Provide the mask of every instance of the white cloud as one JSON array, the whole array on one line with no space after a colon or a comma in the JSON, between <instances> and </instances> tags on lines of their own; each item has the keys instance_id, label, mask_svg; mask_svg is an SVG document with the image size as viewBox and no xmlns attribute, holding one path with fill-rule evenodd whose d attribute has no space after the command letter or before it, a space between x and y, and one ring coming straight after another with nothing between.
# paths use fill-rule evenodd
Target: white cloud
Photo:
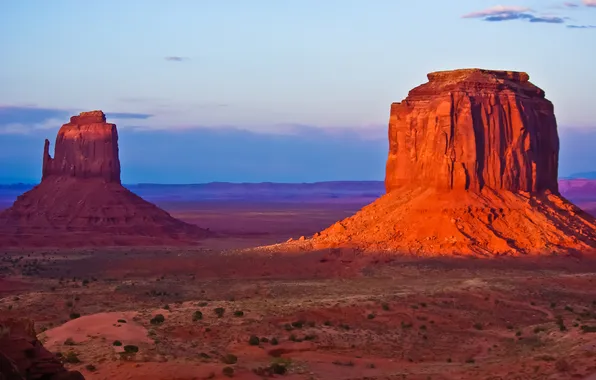
<instances>
[{"instance_id":1,"label":"white cloud","mask_svg":"<svg viewBox=\"0 0 596 380\"><path fill-rule=\"evenodd\" d=\"M596 0L582 0L583 4L590 7L596 7Z\"/></svg>"}]
</instances>

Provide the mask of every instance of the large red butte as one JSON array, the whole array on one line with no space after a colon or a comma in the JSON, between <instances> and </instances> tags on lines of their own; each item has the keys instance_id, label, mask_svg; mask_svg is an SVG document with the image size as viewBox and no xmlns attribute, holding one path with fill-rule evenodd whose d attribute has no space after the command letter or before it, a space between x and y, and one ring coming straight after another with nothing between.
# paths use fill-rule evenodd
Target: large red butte
<instances>
[{"instance_id":1,"label":"large red butte","mask_svg":"<svg viewBox=\"0 0 596 380\"><path fill-rule=\"evenodd\" d=\"M165 211L139 197L121 185L117 125L108 123L102 111L92 111L71 117L71 121L60 128L56 141L54 159L49 154L49 140L45 141L43 160L42 180L40 184L17 198L12 207L0 213L0 247L19 246L61 247L93 246L193 244L196 240L210 235L209 231L173 218Z\"/></svg>"}]
</instances>

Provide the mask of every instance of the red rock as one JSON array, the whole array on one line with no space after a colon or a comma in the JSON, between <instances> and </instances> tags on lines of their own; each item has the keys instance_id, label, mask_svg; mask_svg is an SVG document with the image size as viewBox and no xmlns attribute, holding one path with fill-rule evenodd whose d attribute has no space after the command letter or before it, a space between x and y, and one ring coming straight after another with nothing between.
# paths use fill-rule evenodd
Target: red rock
<instances>
[{"instance_id":1,"label":"red rock","mask_svg":"<svg viewBox=\"0 0 596 380\"><path fill-rule=\"evenodd\" d=\"M31 379L66 380L84 380L83 375L77 371L67 371L59 360L54 355L44 348L37 338L33 326L33 321L26 319L0 319L0 379L19 380Z\"/></svg>"},{"instance_id":2,"label":"red rock","mask_svg":"<svg viewBox=\"0 0 596 380\"><path fill-rule=\"evenodd\" d=\"M55 157L51 158L47 139L44 148L42 182L17 198L12 207L0 213L0 246L78 247L85 246L192 244L197 240L211 235L209 231L173 218L165 211L139 197L121 185L117 130L114 124L107 123L102 111L91 111L75 116L59 130L56 142Z\"/></svg>"},{"instance_id":3,"label":"red rock","mask_svg":"<svg viewBox=\"0 0 596 380\"><path fill-rule=\"evenodd\" d=\"M350 217L337 223L305 242L286 243L288 249L299 245L301 249L350 248L360 251L423 255L472 255L573 253L596 250L596 219L560 196L557 183L559 141L553 107L542 90L530 83L527 73L468 69L428 74L429 82L412 90L404 101L392 104L389 125L389 150L385 182L387 194Z\"/></svg>"},{"instance_id":4,"label":"red rock","mask_svg":"<svg viewBox=\"0 0 596 380\"><path fill-rule=\"evenodd\" d=\"M55 157L51 158L49 151L49 141L45 140L42 180L54 177L93 178L101 178L108 182L120 183L120 167L118 147L118 136L117 129L115 124L106 123L105 115L100 111L82 112L79 116L72 116L69 122L61 127L56 138Z\"/></svg>"},{"instance_id":5,"label":"red rock","mask_svg":"<svg viewBox=\"0 0 596 380\"><path fill-rule=\"evenodd\" d=\"M529 76L525 73L468 69L428 74L429 82L413 89L404 101L392 104L389 126L389 138L390 150L387 163L386 182L386 192L405 186L413 185L443 189L465 189L480 190L486 187L498 190L537 192L549 190L557 194L559 138L552 103L546 99L543 91L529 82Z\"/></svg>"}]
</instances>

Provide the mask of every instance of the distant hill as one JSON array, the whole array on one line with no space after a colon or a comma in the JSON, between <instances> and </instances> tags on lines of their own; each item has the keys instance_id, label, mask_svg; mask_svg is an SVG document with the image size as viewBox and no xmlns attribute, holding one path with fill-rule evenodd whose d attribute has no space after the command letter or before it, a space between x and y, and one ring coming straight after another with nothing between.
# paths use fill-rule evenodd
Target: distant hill
<instances>
[{"instance_id":1,"label":"distant hill","mask_svg":"<svg viewBox=\"0 0 596 380\"><path fill-rule=\"evenodd\" d=\"M585 172L575 173L566 178L567 179L592 179L596 180L596 171L593 171L589 172Z\"/></svg>"}]
</instances>

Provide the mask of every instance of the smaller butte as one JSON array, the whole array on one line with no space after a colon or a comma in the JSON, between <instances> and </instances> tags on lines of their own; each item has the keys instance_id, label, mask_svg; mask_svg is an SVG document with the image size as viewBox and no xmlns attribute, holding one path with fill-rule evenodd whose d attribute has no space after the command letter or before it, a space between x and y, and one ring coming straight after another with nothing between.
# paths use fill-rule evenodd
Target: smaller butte
<instances>
[{"instance_id":1,"label":"smaller butte","mask_svg":"<svg viewBox=\"0 0 596 380\"><path fill-rule=\"evenodd\" d=\"M553 106L542 90L530 82L528 74L521 72L473 69L428 73L428 82L412 89L403 101L391 105L388 135L389 145L385 182L386 194L351 217L338 222L304 242L290 242L284 247L291 249L349 248L369 252L430 256L445 255L506 255L568 253L592 251L596 248L596 220L560 195L558 185L559 140Z\"/></svg>"},{"instance_id":2,"label":"smaller butte","mask_svg":"<svg viewBox=\"0 0 596 380\"><path fill-rule=\"evenodd\" d=\"M19 197L10 208L0 213L0 247L26 246L41 247L120 246L187 245L195 244L197 240L213 235L209 231L173 218L170 214L126 189L121 183L117 128L115 124L107 123L103 111L90 111L74 116L60 128L56 140L54 158L50 154L50 142L45 140L41 183Z\"/></svg>"}]
</instances>

